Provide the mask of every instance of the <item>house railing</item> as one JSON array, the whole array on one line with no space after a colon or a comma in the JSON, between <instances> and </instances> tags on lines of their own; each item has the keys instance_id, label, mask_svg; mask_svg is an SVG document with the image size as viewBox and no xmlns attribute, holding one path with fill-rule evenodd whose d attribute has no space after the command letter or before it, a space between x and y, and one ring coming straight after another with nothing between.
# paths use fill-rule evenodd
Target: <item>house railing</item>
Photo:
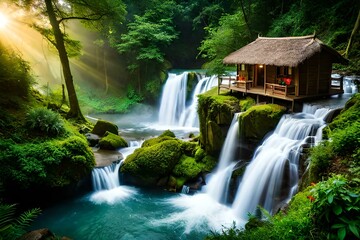
<instances>
[{"instance_id":1,"label":"house railing","mask_svg":"<svg viewBox=\"0 0 360 240\"><path fill-rule=\"evenodd\" d=\"M277 84L271 83L266 83L265 88L265 94L274 95L282 95L286 96L289 94L294 94L295 92L295 86L293 85L289 85L291 86Z\"/></svg>"}]
</instances>

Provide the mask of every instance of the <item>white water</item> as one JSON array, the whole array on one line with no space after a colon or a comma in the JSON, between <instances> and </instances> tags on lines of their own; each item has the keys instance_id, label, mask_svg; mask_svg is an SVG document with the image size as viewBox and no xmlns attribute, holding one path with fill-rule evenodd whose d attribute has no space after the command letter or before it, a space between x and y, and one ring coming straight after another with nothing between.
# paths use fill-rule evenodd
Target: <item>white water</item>
<instances>
[{"instance_id":1,"label":"white water","mask_svg":"<svg viewBox=\"0 0 360 240\"><path fill-rule=\"evenodd\" d=\"M236 148L238 147L238 138L239 129L238 118L241 113L236 113L233 118L232 122L222 148L218 165L215 170L208 183L204 188L206 193L210 196L216 201L222 203L226 202L228 196L228 192L230 180L232 174L233 168L236 164L235 159Z\"/></svg>"},{"instance_id":2,"label":"white water","mask_svg":"<svg viewBox=\"0 0 360 240\"><path fill-rule=\"evenodd\" d=\"M126 158L129 155L136 149L140 147L142 143L138 141L130 141L129 147L118 150L123 154L124 160L118 162L108 166L99 168L95 168L92 172L92 177L93 187L95 192L91 195L90 200L93 202L98 204L103 203L113 204L117 202L125 199L135 194L136 192L134 188L125 186L121 186L119 175L119 170L122 163Z\"/></svg>"},{"instance_id":3,"label":"white water","mask_svg":"<svg viewBox=\"0 0 360 240\"><path fill-rule=\"evenodd\" d=\"M188 106L186 106L187 92L187 88L188 72L185 72L179 75L170 73L164 87L161 99L159 114L159 125L195 128L199 127L199 122L197 112L198 101L197 100L197 95L206 91L217 85L217 76L205 77L199 80L192 94L192 97Z\"/></svg>"},{"instance_id":4,"label":"white water","mask_svg":"<svg viewBox=\"0 0 360 240\"><path fill-rule=\"evenodd\" d=\"M162 124L171 126L175 125L176 126L178 125L178 121L183 111L185 111L187 83L188 75L189 73L185 72L179 75L170 73L164 87L161 99L159 114L159 123Z\"/></svg>"},{"instance_id":5,"label":"white water","mask_svg":"<svg viewBox=\"0 0 360 240\"><path fill-rule=\"evenodd\" d=\"M184 112L182 112L179 122L180 126L189 127L199 127L199 121L197 112L198 102L197 95L198 95L205 92L209 90L213 87L218 85L217 84L218 78L214 75L210 77L205 77L199 80L193 92L190 105L188 106Z\"/></svg>"},{"instance_id":6,"label":"white water","mask_svg":"<svg viewBox=\"0 0 360 240\"><path fill-rule=\"evenodd\" d=\"M298 177L298 164L301 146L309 136L316 136L316 131L325 123L323 119L330 110L324 108L315 110L317 107L305 106L302 113L291 115L285 115L278 124L273 134L267 138L261 146L257 149L251 162L244 173L243 180L240 184L232 207L238 217L248 219L248 213L255 214L258 205L260 205L273 215L281 204L289 200L297 191Z\"/></svg>"}]
</instances>

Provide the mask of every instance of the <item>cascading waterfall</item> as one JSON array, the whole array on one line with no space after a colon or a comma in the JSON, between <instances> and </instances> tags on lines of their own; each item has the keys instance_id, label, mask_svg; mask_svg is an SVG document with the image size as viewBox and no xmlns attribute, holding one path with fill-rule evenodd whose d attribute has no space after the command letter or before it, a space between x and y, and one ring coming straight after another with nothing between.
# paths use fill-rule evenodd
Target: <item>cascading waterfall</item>
<instances>
[{"instance_id":1,"label":"cascading waterfall","mask_svg":"<svg viewBox=\"0 0 360 240\"><path fill-rule=\"evenodd\" d=\"M248 213L255 214L258 204L272 214L276 211L281 204L289 200L297 192L298 176L298 168L301 146L309 136L314 137L321 126L325 124L324 119L329 110L324 108L315 110L317 107L305 106L303 112L296 114L283 116L272 135L267 138L261 146L257 149L251 162L246 169L243 179L238 188L236 196L232 207L238 217L244 219L248 219Z\"/></svg>"},{"instance_id":2,"label":"cascading waterfall","mask_svg":"<svg viewBox=\"0 0 360 240\"><path fill-rule=\"evenodd\" d=\"M238 135L239 129L238 118L241 113L236 113L233 118L232 122L222 148L218 165L214 172L214 173L209 182L205 188L205 192L218 202L226 202L228 196L228 192L230 180L232 174L233 168L236 164L235 159L236 150L238 146Z\"/></svg>"},{"instance_id":3,"label":"cascading waterfall","mask_svg":"<svg viewBox=\"0 0 360 240\"><path fill-rule=\"evenodd\" d=\"M180 75L170 73L164 87L162 95L159 113L159 123L165 125L174 126L178 125L178 121L183 111L185 111L186 99L186 95L188 74L189 73L185 72Z\"/></svg>"},{"instance_id":4,"label":"cascading waterfall","mask_svg":"<svg viewBox=\"0 0 360 240\"><path fill-rule=\"evenodd\" d=\"M205 77L199 80L193 92L190 105L186 108L186 109L181 115L179 123L180 123L180 126L187 127L199 127L199 121L197 112L197 108L198 104L197 95L198 95L209 90L213 87L217 85L217 81L218 79L216 75L209 77Z\"/></svg>"},{"instance_id":5,"label":"cascading waterfall","mask_svg":"<svg viewBox=\"0 0 360 240\"><path fill-rule=\"evenodd\" d=\"M120 186L119 173L119 169L121 165L124 160L119 161L108 166L97 168L95 168L92 172L92 177L93 187L95 191L106 190L112 189ZM130 141L129 146L128 148L125 148L121 150L120 151L125 159L128 155L132 153L136 148L140 147L141 143L137 141Z\"/></svg>"},{"instance_id":6,"label":"cascading waterfall","mask_svg":"<svg viewBox=\"0 0 360 240\"><path fill-rule=\"evenodd\" d=\"M106 203L111 204L129 197L137 192L131 187L121 186L119 175L119 170L121 166L123 160L108 166L99 168L95 168L92 172L92 177L93 187L95 192L91 195L90 200L98 204L106 202ZM142 142L136 141L130 141L129 147L121 149L120 150L125 160L128 155L129 155L137 148L141 146Z\"/></svg>"},{"instance_id":7,"label":"cascading waterfall","mask_svg":"<svg viewBox=\"0 0 360 240\"><path fill-rule=\"evenodd\" d=\"M170 73L164 87L161 99L159 114L159 123L168 126L191 127L199 127L199 122L197 114L197 95L206 91L217 85L217 76L208 77L204 77L197 75L198 79L201 78L198 82L192 94L192 97L188 106L186 106L187 92L187 88L188 72L185 72L179 75Z\"/></svg>"}]
</instances>

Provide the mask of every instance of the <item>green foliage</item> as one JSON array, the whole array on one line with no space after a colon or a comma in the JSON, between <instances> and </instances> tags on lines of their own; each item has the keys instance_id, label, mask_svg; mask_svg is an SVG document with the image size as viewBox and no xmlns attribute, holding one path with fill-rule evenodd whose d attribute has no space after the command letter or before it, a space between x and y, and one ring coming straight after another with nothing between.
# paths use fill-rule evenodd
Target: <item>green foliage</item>
<instances>
[{"instance_id":1,"label":"green foliage","mask_svg":"<svg viewBox=\"0 0 360 240\"><path fill-rule=\"evenodd\" d=\"M26 118L26 125L29 129L39 133L42 134L46 134L52 136L59 136L65 133L65 129L63 121L61 116L57 113L45 108L37 108L30 110Z\"/></svg>"},{"instance_id":2,"label":"green foliage","mask_svg":"<svg viewBox=\"0 0 360 240\"><path fill-rule=\"evenodd\" d=\"M19 109L23 102L28 98L30 91L31 86L34 82L33 78L32 78L29 64L24 60L22 59L20 54L11 50L7 49L0 43L0 87L1 85L0 92L1 96L0 101L0 106L9 109Z\"/></svg>"},{"instance_id":3,"label":"green foliage","mask_svg":"<svg viewBox=\"0 0 360 240\"><path fill-rule=\"evenodd\" d=\"M18 216L16 216L16 209L15 205L4 204L0 203L0 240L13 240L17 239L26 232L26 229L35 218L41 213L40 209L36 208L26 211L22 213Z\"/></svg>"},{"instance_id":4,"label":"green foliage","mask_svg":"<svg viewBox=\"0 0 360 240\"><path fill-rule=\"evenodd\" d=\"M205 65L206 68L211 69L211 73L221 74L225 72L225 67L221 60L229 54L234 51L247 44L251 40L252 40L248 33L242 12L238 11L233 14L229 14L225 15L220 18L219 25L215 27L206 27L207 36L205 40L203 40L199 49L201 56L209 61Z\"/></svg>"},{"instance_id":5,"label":"green foliage","mask_svg":"<svg viewBox=\"0 0 360 240\"><path fill-rule=\"evenodd\" d=\"M285 240L290 239L324 239L314 230L314 226L310 214L312 203L307 197L309 195L309 191L305 191L294 196L285 214L281 212L277 214L274 217L268 216L270 218L266 221L255 220L251 216L251 222L256 222L256 224L247 225L246 229L239 229L235 226L223 229L221 233L213 233L205 239L218 240L227 239L238 240L242 239L247 240L270 239L276 240L281 239Z\"/></svg>"},{"instance_id":6,"label":"green foliage","mask_svg":"<svg viewBox=\"0 0 360 240\"><path fill-rule=\"evenodd\" d=\"M342 173L343 169L349 168L350 173L355 177L360 177L360 172L356 170L360 167L360 163L358 160L360 157L359 151L360 145L360 101L360 94L357 94L348 101L340 114L324 130L327 136L330 140L312 148L310 153L310 181L316 182L327 173L330 167L338 173ZM341 159L341 161L334 161L337 159Z\"/></svg>"},{"instance_id":7,"label":"green foliage","mask_svg":"<svg viewBox=\"0 0 360 240\"><path fill-rule=\"evenodd\" d=\"M128 145L126 141L120 136L112 133L110 132L106 132L103 138L100 139L99 144L100 149L110 150L114 150L125 147L128 147Z\"/></svg>"},{"instance_id":8,"label":"green foliage","mask_svg":"<svg viewBox=\"0 0 360 240\"><path fill-rule=\"evenodd\" d=\"M90 173L95 164L94 156L91 150L88 146L86 140L77 136L73 136L63 140L55 140L38 143L16 144L10 140L4 140L0 141L0 161L3 166L0 171L1 179L5 184L14 183L20 188L26 189L37 185L51 187L65 186L80 180Z\"/></svg>"},{"instance_id":9,"label":"green foliage","mask_svg":"<svg viewBox=\"0 0 360 240\"><path fill-rule=\"evenodd\" d=\"M315 200L312 209L313 218L316 223L321 229L323 231L328 233L328 238L333 239L360 239L360 201L359 188L356 193L351 187L350 183L347 179L340 175L335 175L326 181L318 183L312 191Z\"/></svg>"}]
</instances>

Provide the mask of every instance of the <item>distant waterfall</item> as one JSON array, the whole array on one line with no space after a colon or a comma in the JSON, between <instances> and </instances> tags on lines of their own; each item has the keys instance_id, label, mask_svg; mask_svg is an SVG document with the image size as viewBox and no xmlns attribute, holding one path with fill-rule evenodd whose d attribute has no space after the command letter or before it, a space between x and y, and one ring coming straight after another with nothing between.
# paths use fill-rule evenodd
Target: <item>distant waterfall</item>
<instances>
[{"instance_id":1,"label":"distant waterfall","mask_svg":"<svg viewBox=\"0 0 360 240\"><path fill-rule=\"evenodd\" d=\"M313 139L317 135L317 131L322 129L321 126L325 124L323 119L329 111L329 109L317 109L311 106L305 106L303 112L296 114L283 116L272 135L268 137L260 147L256 151L252 160L246 169L243 179L238 188L236 196L232 206L236 215L244 219L248 219L248 213L254 214L258 205L262 206L268 211L273 214L281 204L289 200L297 192L298 176L298 170L300 151L301 146L310 135Z\"/></svg>"},{"instance_id":2,"label":"distant waterfall","mask_svg":"<svg viewBox=\"0 0 360 240\"><path fill-rule=\"evenodd\" d=\"M205 188L205 192L218 202L224 202L227 200L229 184L233 169L236 163L235 160L236 149L238 146L238 135L239 129L238 118L241 113L236 113L234 116L230 127L221 151L219 163L215 170L213 175L208 183Z\"/></svg>"},{"instance_id":3,"label":"distant waterfall","mask_svg":"<svg viewBox=\"0 0 360 240\"><path fill-rule=\"evenodd\" d=\"M185 111L186 103L186 98L187 84L188 74L189 73L185 72L180 75L170 73L164 87L162 95L159 113L159 123L165 125L176 126L183 111Z\"/></svg>"},{"instance_id":4,"label":"distant waterfall","mask_svg":"<svg viewBox=\"0 0 360 240\"><path fill-rule=\"evenodd\" d=\"M159 114L159 123L165 125L169 126L192 127L199 127L199 122L197 112L197 95L206 91L217 85L217 76L207 77L201 78L198 82L192 94L192 97L188 106L187 106L186 102L187 96L186 97L187 91L188 71L178 75L170 73L164 87L161 99Z\"/></svg>"},{"instance_id":5,"label":"distant waterfall","mask_svg":"<svg viewBox=\"0 0 360 240\"><path fill-rule=\"evenodd\" d=\"M121 165L124 160L117 162L105 167L101 167L93 169L92 174L92 180L94 191L107 190L113 189L120 186L119 173L119 169ZM137 141L130 141L129 146L131 147L121 149L120 151L123 155L124 159L130 154L137 148L141 146L141 142Z\"/></svg>"}]
</instances>

